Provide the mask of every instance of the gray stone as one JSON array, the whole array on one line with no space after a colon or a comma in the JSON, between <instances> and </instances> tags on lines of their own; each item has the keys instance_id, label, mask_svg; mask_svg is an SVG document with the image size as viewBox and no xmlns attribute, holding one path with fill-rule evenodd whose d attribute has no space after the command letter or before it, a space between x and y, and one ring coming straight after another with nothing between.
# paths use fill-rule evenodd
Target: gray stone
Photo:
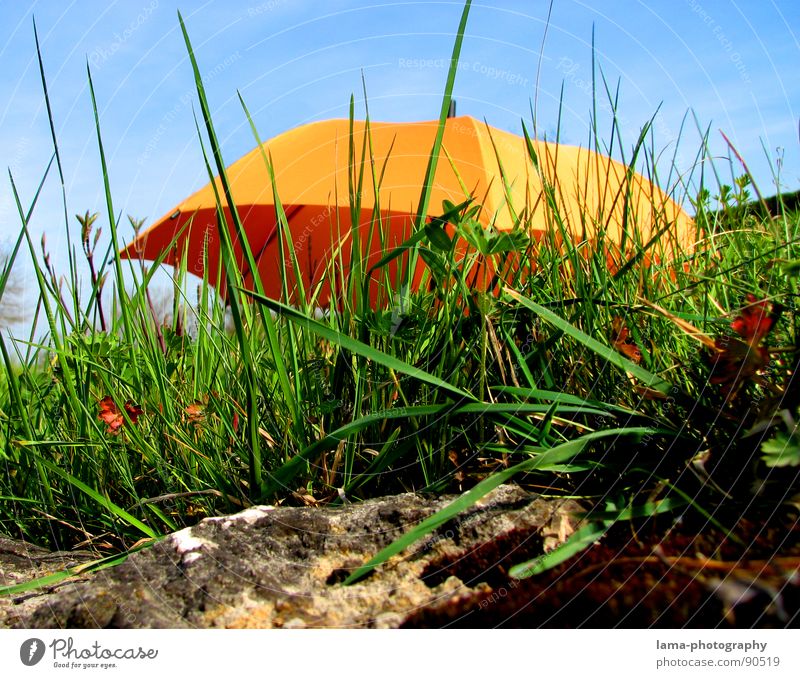
<instances>
[{"instance_id":1,"label":"gray stone","mask_svg":"<svg viewBox=\"0 0 800 678\"><path fill-rule=\"evenodd\" d=\"M433 499L407 494L337 507L253 507L234 515L206 519L130 556L123 564L61 583L53 589L0 600L0 626L26 628L209 628L399 627L412 612L488 588L479 573L490 570L476 560L472 581L459 580L437 564L482 556L498 537L515 534L516 552L527 557L558 545L573 530L571 514L581 509L573 500L545 500L514 486L500 486L471 508L349 588L340 584L347 574L413 526L450 502L453 497ZM22 560L30 564L27 570L16 565L17 578L41 575L40 561L53 556L31 546ZM7 568L1 550L0 567Z\"/></svg>"},{"instance_id":2,"label":"gray stone","mask_svg":"<svg viewBox=\"0 0 800 678\"><path fill-rule=\"evenodd\" d=\"M94 556L89 551L51 552L28 543L10 539L0 535L0 586L12 586L24 584L33 580L53 575L93 560ZM38 590L19 593L12 597L0 597L0 627L9 626L30 614L47 598L64 586L68 586L69 582L58 582Z\"/></svg>"}]
</instances>

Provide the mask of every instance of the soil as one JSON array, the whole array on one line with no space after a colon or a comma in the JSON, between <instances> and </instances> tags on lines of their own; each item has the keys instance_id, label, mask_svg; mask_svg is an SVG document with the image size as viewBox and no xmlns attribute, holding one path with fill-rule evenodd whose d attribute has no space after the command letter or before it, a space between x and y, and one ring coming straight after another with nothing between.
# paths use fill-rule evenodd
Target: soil
<instances>
[{"instance_id":1,"label":"soil","mask_svg":"<svg viewBox=\"0 0 800 678\"><path fill-rule=\"evenodd\" d=\"M507 569L527 557L536 557L535 549L516 548L527 541L523 533L509 534L475 552L470 559L435 562L422 576L432 584L452 574L468 584L479 579L490 583L490 590L471 593L445 604L415 611L403 624L404 628L449 627L453 628L536 627L565 628L780 628L800 626L800 525L795 512L755 516L738 521L731 540L720 528L691 518L665 529L663 520L651 520L635 528L631 523L614 527L602 540L548 572L523 580L509 578Z\"/></svg>"}]
</instances>

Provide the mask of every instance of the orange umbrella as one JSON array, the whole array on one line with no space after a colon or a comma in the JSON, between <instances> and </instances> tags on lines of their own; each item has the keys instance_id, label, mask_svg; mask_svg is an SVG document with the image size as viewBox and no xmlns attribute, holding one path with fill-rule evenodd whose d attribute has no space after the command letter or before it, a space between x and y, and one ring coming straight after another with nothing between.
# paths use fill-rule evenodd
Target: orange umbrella
<instances>
[{"instance_id":1,"label":"orange umbrella","mask_svg":"<svg viewBox=\"0 0 800 678\"><path fill-rule=\"evenodd\" d=\"M448 119L428 211L435 214L444 199L458 205L471 195L483 207L478 217L482 224L507 232L521 219L533 237L558 227L553 211L559 215L560 226L574 241L591 240L602 230L608 242L621 244L623 224L635 225L640 241L646 243L654 233L669 224L664 241L682 248L692 247L694 224L682 209L651 183L622 164L582 148L533 141L537 164L532 163L525 139L465 116ZM351 218L349 189L350 121L339 119L307 124L282 134L264 144L274 163L278 193L287 217L304 287L308 294L321 281L316 303L323 305L329 302L330 288L326 268L333 262L347 270L350 256ZM358 228L368 262L373 263L409 237L438 121L410 123L370 123L370 138L364 167ZM282 291L281 270L292 271L291 263L282 267L272 187L260 149L255 149L227 168L231 189L267 294L278 299ZM122 253L123 258L156 260L176 235L189 222L177 243L179 253L187 246L187 271L203 275L205 249L209 283L215 284L220 256L214 188L209 184L185 200L139 236ZM356 162L361 163L365 122L353 122ZM239 265L246 268L240 246L236 246ZM164 263L176 264L176 255L170 252ZM371 296L374 303L381 293L372 288ZM421 265L413 277L418 284L421 274ZM547 199L543 185L553 187ZM375 183L369 155L374 159ZM296 281L288 280L290 291ZM371 231L379 223L379 232Z\"/></svg>"}]
</instances>

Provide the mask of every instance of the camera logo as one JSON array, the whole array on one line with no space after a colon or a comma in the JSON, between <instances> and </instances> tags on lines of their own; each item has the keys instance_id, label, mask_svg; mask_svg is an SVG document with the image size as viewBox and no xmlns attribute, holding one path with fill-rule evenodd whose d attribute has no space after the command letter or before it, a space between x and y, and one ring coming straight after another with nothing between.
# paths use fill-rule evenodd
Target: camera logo
<instances>
[{"instance_id":1,"label":"camera logo","mask_svg":"<svg viewBox=\"0 0 800 678\"><path fill-rule=\"evenodd\" d=\"M27 666L34 666L42 659L45 653L45 645L42 640L35 638L31 638L24 641L20 648L20 658L23 664Z\"/></svg>"}]
</instances>

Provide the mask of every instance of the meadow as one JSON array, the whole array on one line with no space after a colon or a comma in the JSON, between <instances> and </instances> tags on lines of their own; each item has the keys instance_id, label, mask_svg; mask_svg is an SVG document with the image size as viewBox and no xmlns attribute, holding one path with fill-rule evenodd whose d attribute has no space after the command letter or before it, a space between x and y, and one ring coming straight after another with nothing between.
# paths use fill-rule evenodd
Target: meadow
<instances>
[{"instance_id":1,"label":"meadow","mask_svg":"<svg viewBox=\"0 0 800 678\"><path fill-rule=\"evenodd\" d=\"M514 233L501 235L477 222L479 204L469 195L462 204L428 205L423 180L416 234L404 247L387 252L377 267L364 260L356 237L346 272L330 265L326 279L342 304L326 313L316 312L313 288L299 305L288 288L280 300L265 297L257 274L249 286L234 261L233 239L246 242L237 218L220 231L227 299L216 294L211 274L198 284L187 280L185 264L175 268L171 313L158 314L148 286L158 265L120 259L122 243L103 153L102 128L92 91L106 199L105 214L64 215L70 269L56 272L28 229L39 196L17 196L19 235L0 273L0 300L19 257L31 256L39 292L33 327L27 337L0 336L0 532L56 549L92 549L100 567L200 519L264 503L317 507L407 491L459 495L448 508L423 523L351 576L351 580L453 517L501 483L514 482L546 496L579 498L588 509L582 527L559 549L511 572L519 577L537 575L594 543L616 525L657 521L662 530L687 519L700 531L712 528L745 545L753 536L741 527L759 515L789 526L797 519L800 468L797 287L800 270L800 211L784 207L780 193L768 206L734 147L727 158L709 157L706 142L710 131L698 127L692 172L664 171L651 121L643 121L639 139L621 139L619 127L587 130L587 144L649 176L695 215L695 246L678 252L667 241L668 226L644 243L631 222L625 245L570 237L555 198L558 187L545 180L545 202L553 223L548 237L531 239L523 219ZM426 263L425 284L414 291L399 281L394 308L371 307L365 287L393 261ZM198 128L210 179L225 168L188 34L183 30L195 72L200 114ZM362 178L376 169L355 153L351 159L351 207L356 215ZM486 290L466 286L471 271L489 260L497 273ZM440 127L446 123L468 4L442 103ZM285 250L283 279L295 263L285 215L279 210ZM595 68L595 97L615 106L615 92ZM61 170L56 139L42 183ZM525 133L536 138L538 120L525 121ZM429 166L435 169L441 149L434 145ZM543 165L530 145L532 168ZM220 207L236 207L220 194ZM258 270L245 247L249 270Z\"/></svg>"}]
</instances>

